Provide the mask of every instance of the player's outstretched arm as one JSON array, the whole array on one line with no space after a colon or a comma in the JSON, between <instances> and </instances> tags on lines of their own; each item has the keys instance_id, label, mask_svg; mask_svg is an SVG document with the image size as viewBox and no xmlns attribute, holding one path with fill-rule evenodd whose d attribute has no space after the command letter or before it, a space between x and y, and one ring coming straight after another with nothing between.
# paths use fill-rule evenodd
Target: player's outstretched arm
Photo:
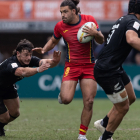
<instances>
[{"instance_id":1,"label":"player's outstretched arm","mask_svg":"<svg viewBox=\"0 0 140 140\"><path fill-rule=\"evenodd\" d=\"M32 50L37 52L41 54L45 54L43 53L47 52L55 47L58 43L60 39L55 39L53 35L51 38L46 44L43 48L39 47L37 47L33 49Z\"/></svg>"},{"instance_id":2,"label":"player's outstretched arm","mask_svg":"<svg viewBox=\"0 0 140 140\"><path fill-rule=\"evenodd\" d=\"M140 51L140 39L138 35L135 31L131 30L128 30L126 33L126 40L128 44L129 44L134 48L139 51Z\"/></svg>"},{"instance_id":3,"label":"player's outstretched arm","mask_svg":"<svg viewBox=\"0 0 140 140\"><path fill-rule=\"evenodd\" d=\"M52 68L58 65L59 62L61 58L61 52L59 51L54 51L53 55L53 59L42 59L39 64L40 65L47 63L46 64L48 63L50 66L50 68Z\"/></svg>"},{"instance_id":4,"label":"player's outstretched arm","mask_svg":"<svg viewBox=\"0 0 140 140\"><path fill-rule=\"evenodd\" d=\"M46 70L50 67L50 65L48 62L47 64L43 64L39 67L35 68L24 67L26 68L21 67L17 68L15 72L16 77L17 76L24 77L29 77L34 75L38 73L39 72L40 73Z\"/></svg>"}]
</instances>

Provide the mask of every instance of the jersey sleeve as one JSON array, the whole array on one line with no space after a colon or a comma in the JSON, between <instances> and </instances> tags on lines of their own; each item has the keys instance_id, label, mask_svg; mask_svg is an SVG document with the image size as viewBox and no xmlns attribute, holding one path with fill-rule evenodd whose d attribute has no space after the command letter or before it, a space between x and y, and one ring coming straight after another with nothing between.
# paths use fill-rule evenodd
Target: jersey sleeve
<instances>
[{"instance_id":1,"label":"jersey sleeve","mask_svg":"<svg viewBox=\"0 0 140 140\"><path fill-rule=\"evenodd\" d=\"M29 65L29 67L39 67L39 63L41 59L35 56L32 56L31 61Z\"/></svg>"},{"instance_id":2,"label":"jersey sleeve","mask_svg":"<svg viewBox=\"0 0 140 140\"><path fill-rule=\"evenodd\" d=\"M100 31L99 26L97 22L93 16L89 15L89 20L90 22L94 22L96 24L97 30L98 31Z\"/></svg>"},{"instance_id":3,"label":"jersey sleeve","mask_svg":"<svg viewBox=\"0 0 140 140\"><path fill-rule=\"evenodd\" d=\"M60 39L61 37L60 30L59 32L60 27L60 23L58 23L55 25L54 32L54 38L56 39Z\"/></svg>"},{"instance_id":4,"label":"jersey sleeve","mask_svg":"<svg viewBox=\"0 0 140 140\"><path fill-rule=\"evenodd\" d=\"M139 33L140 27L139 21L138 23L136 20L132 20L127 23L126 32L128 30L132 30L136 32L137 33Z\"/></svg>"},{"instance_id":5,"label":"jersey sleeve","mask_svg":"<svg viewBox=\"0 0 140 140\"><path fill-rule=\"evenodd\" d=\"M14 75L17 68L19 67L17 63L15 62L13 63L9 63L7 66L7 72L13 74Z\"/></svg>"}]
</instances>

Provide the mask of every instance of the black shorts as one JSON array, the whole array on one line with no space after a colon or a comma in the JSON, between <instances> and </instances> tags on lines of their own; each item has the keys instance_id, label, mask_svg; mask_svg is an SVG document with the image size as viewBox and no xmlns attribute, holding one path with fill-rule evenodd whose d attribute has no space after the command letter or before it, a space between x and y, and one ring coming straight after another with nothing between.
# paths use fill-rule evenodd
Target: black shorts
<instances>
[{"instance_id":1,"label":"black shorts","mask_svg":"<svg viewBox=\"0 0 140 140\"><path fill-rule=\"evenodd\" d=\"M5 99L3 100L9 99L13 99L18 97L17 89L15 85L12 85L12 86L5 88L0 88L0 99Z\"/></svg>"},{"instance_id":2,"label":"black shorts","mask_svg":"<svg viewBox=\"0 0 140 140\"><path fill-rule=\"evenodd\" d=\"M128 76L124 70L122 69L118 71L118 74L115 70L114 75L109 76L105 76L104 78L103 73L100 73L102 72L96 69L94 69L94 72L95 78L98 84L102 87L106 94L112 94L117 93L123 90L126 85L130 82L130 80ZM102 75L100 78L100 74Z\"/></svg>"}]
</instances>

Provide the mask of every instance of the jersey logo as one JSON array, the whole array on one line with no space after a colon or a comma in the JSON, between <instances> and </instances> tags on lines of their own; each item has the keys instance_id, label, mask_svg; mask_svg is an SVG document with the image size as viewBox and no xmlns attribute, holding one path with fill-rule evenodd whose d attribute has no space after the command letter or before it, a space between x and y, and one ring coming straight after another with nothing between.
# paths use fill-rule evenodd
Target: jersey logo
<instances>
[{"instance_id":1,"label":"jersey logo","mask_svg":"<svg viewBox=\"0 0 140 140\"><path fill-rule=\"evenodd\" d=\"M119 82L114 86L114 90L116 90L116 91L121 89L122 86L120 85L119 87Z\"/></svg>"},{"instance_id":2,"label":"jersey logo","mask_svg":"<svg viewBox=\"0 0 140 140\"><path fill-rule=\"evenodd\" d=\"M69 30L65 30L65 31L62 32L65 33Z\"/></svg>"},{"instance_id":3,"label":"jersey logo","mask_svg":"<svg viewBox=\"0 0 140 140\"><path fill-rule=\"evenodd\" d=\"M134 22L133 28L136 28L134 29L139 30L140 24L139 23L135 21L135 24Z\"/></svg>"},{"instance_id":4,"label":"jersey logo","mask_svg":"<svg viewBox=\"0 0 140 140\"><path fill-rule=\"evenodd\" d=\"M11 64L12 68L14 68L18 67L17 63L13 63Z\"/></svg>"},{"instance_id":5,"label":"jersey logo","mask_svg":"<svg viewBox=\"0 0 140 140\"><path fill-rule=\"evenodd\" d=\"M64 77L68 76L70 69L70 67L67 67L65 72L65 76Z\"/></svg>"}]
</instances>

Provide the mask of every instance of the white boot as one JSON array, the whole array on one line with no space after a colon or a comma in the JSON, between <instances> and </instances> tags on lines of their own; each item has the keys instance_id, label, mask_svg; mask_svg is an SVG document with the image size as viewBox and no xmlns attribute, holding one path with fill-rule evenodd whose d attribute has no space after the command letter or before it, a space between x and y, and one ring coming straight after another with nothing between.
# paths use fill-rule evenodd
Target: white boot
<instances>
[{"instance_id":1,"label":"white boot","mask_svg":"<svg viewBox=\"0 0 140 140\"><path fill-rule=\"evenodd\" d=\"M58 98L58 102L61 104L63 104L61 98L60 94L59 92Z\"/></svg>"},{"instance_id":2,"label":"white boot","mask_svg":"<svg viewBox=\"0 0 140 140\"><path fill-rule=\"evenodd\" d=\"M105 126L104 128L101 124L102 120L103 119L97 120L95 123L94 121L94 126L97 130L101 132L101 134L103 134L105 130Z\"/></svg>"},{"instance_id":3,"label":"white boot","mask_svg":"<svg viewBox=\"0 0 140 140\"><path fill-rule=\"evenodd\" d=\"M88 140L85 135L83 135L79 134L78 140Z\"/></svg>"}]
</instances>

